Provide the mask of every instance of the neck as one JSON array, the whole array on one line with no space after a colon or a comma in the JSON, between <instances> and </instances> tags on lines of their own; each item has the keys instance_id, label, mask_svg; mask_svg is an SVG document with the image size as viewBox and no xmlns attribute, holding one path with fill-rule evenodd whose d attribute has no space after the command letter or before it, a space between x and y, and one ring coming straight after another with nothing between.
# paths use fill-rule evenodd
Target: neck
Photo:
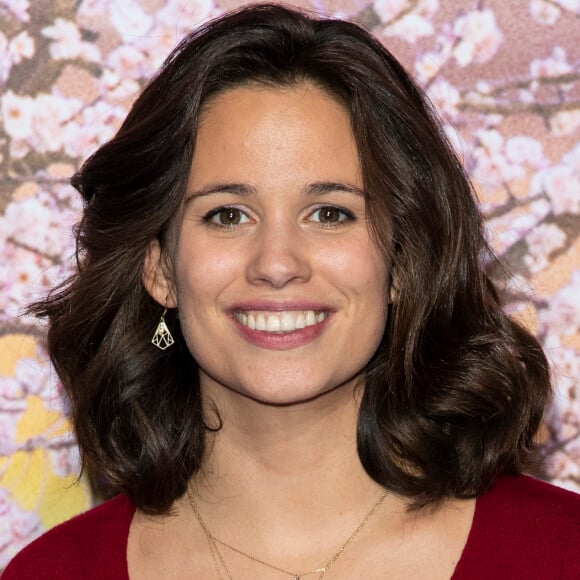
<instances>
[{"instance_id":1,"label":"neck","mask_svg":"<svg viewBox=\"0 0 580 580\"><path fill-rule=\"evenodd\" d=\"M356 425L361 392L353 385L342 387L310 401L294 405L282 406L266 405L230 391L212 392L211 400L219 411L224 426L212 436L205 463L193 482L195 494L199 497L201 511L205 513L216 536L228 536L227 530L239 528L233 522L244 521L255 530L266 529L272 534L272 522L287 534L293 529L299 533L314 523L329 521L335 524L337 515L356 517L366 511L380 496L381 488L368 477L359 460L356 447Z\"/></svg>"}]
</instances>

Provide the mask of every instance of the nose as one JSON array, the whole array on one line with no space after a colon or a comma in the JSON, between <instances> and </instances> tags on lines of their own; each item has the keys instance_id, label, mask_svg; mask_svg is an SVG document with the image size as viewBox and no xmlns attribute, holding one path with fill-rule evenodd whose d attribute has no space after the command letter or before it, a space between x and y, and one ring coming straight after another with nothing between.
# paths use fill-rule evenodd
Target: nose
<instances>
[{"instance_id":1,"label":"nose","mask_svg":"<svg viewBox=\"0 0 580 580\"><path fill-rule=\"evenodd\" d=\"M309 245L298 225L291 223L272 222L263 226L254 235L251 257L247 265L247 278L250 283L260 285L267 285L277 289L283 288L290 283L306 282L311 277L311 266L309 256Z\"/></svg>"}]
</instances>

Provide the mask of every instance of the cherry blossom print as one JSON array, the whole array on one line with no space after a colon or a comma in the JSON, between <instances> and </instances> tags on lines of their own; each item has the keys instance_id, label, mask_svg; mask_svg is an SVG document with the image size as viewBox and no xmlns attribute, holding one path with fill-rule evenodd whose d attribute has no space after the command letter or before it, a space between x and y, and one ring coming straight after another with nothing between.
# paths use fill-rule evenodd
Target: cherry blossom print
<instances>
[{"instance_id":1,"label":"cherry blossom print","mask_svg":"<svg viewBox=\"0 0 580 580\"><path fill-rule=\"evenodd\" d=\"M375 12L383 23L387 24L393 21L405 11L409 9L411 2L410 0L374 0L373 7Z\"/></svg>"},{"instance_id":2,"label":"cherry blossom print","mask_svg":"<svg viewBox=\"0 0 580 580\"><path fill-rule=\"evenodd\" d=\"M569 283L560 289L551 300L547 309L540 311L539 320L541 332L558 336L576 335L580 329L580 311L578 308L578 296L580 296L580 271L575 271Z\"/></svg>"},{"instance_id":3,"label":"cherry blossom print","mask_svg":"<svg viewBox=\"0 0 580 580\"><path fill-rule=\"evenodd\" d=\"M544 0L530 0L529 9L533 19L541 24L551 26L555 24L561 15L561 11L557 3Z\"/></svg>"},{"instance_id":4,"label":"cherry blossom print","mask_svg":"<svg viewBox=\"0 0 580 580\"><path fill-rule=\"evenodd\" d=\"M11 14L18 19L22 23L28 22L30 18L29 12L30 4L30 0L0 0L0 12L5 11Z\"/></svg>"},{"instance_id":5,"label":"cherry blossom print","mask_svg":"<svg viewBox=\"0 0 580 580\"><path fill-rule=\"evenodd\" d=\"M549 432L544 476L562 486L580 490L580 156L580 56L577 33L580 0L525 0L516 12L510 2L491 0L442 2L434 0L306 0L299 5L328 16L348 16L374 33L416 77L443 121L443 129L470 176L486 219L486 230L492 248L508 266L505 279L500 280L508 313L529 326L546 350L553 369L556 396L545 420ZM42 323L22 314L27 304L40 297L75 271L73 228L81 216L82 200L68 182L83 160L115 134L138 94L182 37L203 22L241 4L230 0L82 0L75 2L32 2L28 0L0 0L0 305L0 339L13 346L14 355L0 357L0 458L9 462L14 453L44 452L46 477L67 477L78 473L78 452L66 423L69 403L41 345ZM5 484L0 466L0 571L12 555L45 529L40 513ZM30 412L55 419L37 432L16 433ZM78 502L77 512L89 506Z\"/></svg>"},{"instance_id":6,"label":"cherry blossom print","mask_svg":"<svg viewBox=\"0 0 580 580\"><path fill-rule=\"evenodd\" d=\"M136 39L145 35L149 32L153 24L153 19L135 0L116 0L115 2L111 2L109 6L111 22L123 41L127 43L134 42Z\"/></svg>"},{"instance_id":7,"label":"cherry blossom print","mask_svg":"<svg viewBox=\"0 0 580 580\"><path fill-rule=\"evenodd\" d=\"M496 53L503 40L503 34L497 25L494 13L490 10L476 10L461 16L456 20L453 28L454 32L460 40L453 52L454 57L459 65L463 67L473 63L483 63L489 61Z\"/></svg>"},{"instance_id":8,"label":"cherry blossom print","mask_svg":"<svg viewBox=\"0 0 580 580\"><path fill-rule=\"evenodd\" d=\"M83 58L87 60L97 61L100 57L100 53L96 46L83 41L80 31L75 23L58 17L53 24L42 29L42 34L53 41L49 44L49 50L53 59L58 60L65 60L77 58Z\"/></svg>"},{"instance_id":9,"label":"cherry blossom print","mask_svg":"<svg viewBox=\"0 0 580 580\"><path fill-rule=\"evenodd\" d=\"M549 258L553 252L562 248L565 246L566 238L565 232L555 224L551 223L542 223L532 230L525 238L528 246L528 253L524 258L524 262L533 274L547 267L550 263Z\"/></svg>"}]
</instances>

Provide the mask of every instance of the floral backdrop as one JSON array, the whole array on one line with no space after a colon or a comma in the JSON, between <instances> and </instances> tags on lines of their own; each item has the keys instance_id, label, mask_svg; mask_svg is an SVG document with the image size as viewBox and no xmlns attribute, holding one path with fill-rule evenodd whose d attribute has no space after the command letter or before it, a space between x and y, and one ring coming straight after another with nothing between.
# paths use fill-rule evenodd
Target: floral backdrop
<instances>
[{"instance_id":1,"label":"floral backdrop","mask_svg":"<svg viewBox=\"0 0 580 580\"><path fill-rule=\"evenodd\" d=\"M0 0L0 383L0 570L19 549L46 529L90 506L92 499L87 483L74 484L78 470L78 454L67 421L67 404L42 348L42 325L22 315L22 308L71 271L74 247L71 229L79 218L80 202L67 180L85 157L112 136L145 81L151 76L177 41L199 23L241 4L235 0ZM493 246L508 266L509 276L504 281L508 311L525 323L540 339L553 365L556 395L542 435L549 453L543 476L562 486L580 490L580 41L580 0L316 0L294 3L323 14L353 19L374 32L418 79L440 111L446 129L474 180Z\"/></svg>"}]
</instances>

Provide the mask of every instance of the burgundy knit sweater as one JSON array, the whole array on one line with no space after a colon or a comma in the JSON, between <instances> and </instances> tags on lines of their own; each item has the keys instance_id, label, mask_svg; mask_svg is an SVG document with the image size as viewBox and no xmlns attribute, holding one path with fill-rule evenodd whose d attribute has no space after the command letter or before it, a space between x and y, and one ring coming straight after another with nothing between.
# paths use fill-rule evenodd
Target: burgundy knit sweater
<instances>
[{"instance_id":1,"label":"burgundy knit sweater","mask_svg":"<svg viewBox=\"0 0 580 580\"><path fill-rule=\"evenodd\" d=\"M473 523L459 562L451 580L580 580L580 496L526 476L498 478L491 489L477 499ZM2 576L2 580L129 580L126 555L129 530L135 508L126 496L120 495L115 498L50 530L19 553L9 565ZM386 570L385 580L390 576Z\"/></svg>"}]
</instances>

